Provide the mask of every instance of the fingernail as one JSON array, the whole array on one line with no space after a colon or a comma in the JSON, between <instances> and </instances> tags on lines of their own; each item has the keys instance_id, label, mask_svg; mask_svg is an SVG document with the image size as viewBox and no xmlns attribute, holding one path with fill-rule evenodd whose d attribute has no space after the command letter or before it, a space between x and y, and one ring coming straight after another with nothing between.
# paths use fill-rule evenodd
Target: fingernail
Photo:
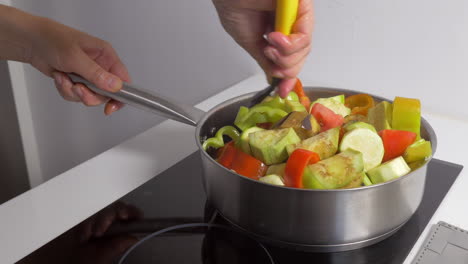
<instances>
[{"instance_id":1,"label":"fingernail","mask_svg":"<svg viewBox=\"0 0 468 264\"><path fill-rule=\"evenodd\" d=\"M73 92L77 97L78 95L78 98L82 99L83 95L83 91L80 89L82 88L77 85L76 85L72 87L73 91Z\"/></svg>"},{"instance_id":2,"label":"fingernail","mask_svg":"<svg viewBox=\"0 0 468 264\"><path fill-rule=\"evenodd\" d=\"M52 75L54 79L57 84L61 85L63 81L62 78L61 74L57 73L58 72L53 72Z\"/></svg>"},{"instance_id":3,"label":"fingernail","mask_svg":"<svg viewBox=\"0 0 468 264\"><path fill-rule=\"evenodd\" d=\"M110 75L107 79L107 85L109 89L109 90L117 92L120 88L120 80L114 76Z\"/></svg>"},{"instance_id":4,"label":"fingernail","mask_svg":"<svg viewBox=\"0 0 468 264\"><path fill-rule=\"evenodd\" d=\"M273 49L268 49L268 47L265 51L265 54L267 58L268 58L274 62L277 60L277 57Z\"/></svg>"},{"instance_id":5,"label":"fingernail","mask_svg":"<svg viewBox=\"0 0 468 264\"><path fill-rule=\"evenodd\" d=\"M109 109L110 110L106 111L106 115L110 115L120 109L119 108L117 105L112 104Z\"/></svg>"}]
</instances>

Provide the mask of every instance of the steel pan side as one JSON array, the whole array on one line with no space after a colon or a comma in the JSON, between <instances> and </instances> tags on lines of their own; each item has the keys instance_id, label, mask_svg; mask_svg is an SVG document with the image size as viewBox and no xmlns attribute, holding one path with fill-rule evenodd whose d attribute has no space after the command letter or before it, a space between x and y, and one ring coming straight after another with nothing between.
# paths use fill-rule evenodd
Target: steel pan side
<instances>
[{"instance_id":1,"label":"steel pan side","mask_svg":"<svg viewBox=\"0 0 468 264\"><path fill-rule=\"evenodd\" d=\"M386 183L356 189L338 190L309 190L272 186L240 176L228 170L217 163L205 152L201 150L202 165L204 170L203 182L208 199L223 215L238 226L256 234L289 243L297 244L330 246L342 244L355 243L381 236L400 226L410 218L420 204L424 189L427 164L407 175ZM212 109L202 120L197 128L197 138L214 133L213 129L232 123L240 105L253 94L248 94L227 101ZM344 93L350 95L357 92L346 90L326 88L310 88L306 90L317 97L326 97ZM429 124L423 119L422 137L431 140L435 152L436 144L436 137ZM380 97L374 97L378 100L385 100ZM201 147L199 140L197 144Z\"/></svg>"}]
</instances>

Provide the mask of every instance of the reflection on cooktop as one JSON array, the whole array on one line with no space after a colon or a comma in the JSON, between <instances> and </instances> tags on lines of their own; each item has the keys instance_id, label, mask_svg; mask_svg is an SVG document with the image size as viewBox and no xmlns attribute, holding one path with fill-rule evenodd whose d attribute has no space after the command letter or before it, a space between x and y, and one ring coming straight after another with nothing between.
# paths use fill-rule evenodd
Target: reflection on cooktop
<instances>
[{"instance_id":1,"label":"reflection on cooktop","mask_svg":"<svg viewBox=\"0 0 468 264\"><path fill-rule=\"evenodd\" d=\"M377 244L361 249L335 253L309 253L274 247L267 244L261 244L248 236L235 230L207 204L202 186L200 163L198 153L194 153L185 159L132 192L114 204L104 209L24 259L20 263L90 263L105 264L117 263L125 251L145 236L155 231L180 224L209 222L224 227L220 228L193 227L174 230L149 239L136 247L128 256L123 263L127 264L140 263L205 263L253 263L257 264L272 263L269 253L274 263L379 263L385 264L402 263L461 170L462 166L434 159L429 165L425 192L422 203L410 221L391 237Z\"/></svg>"}]
</instances>

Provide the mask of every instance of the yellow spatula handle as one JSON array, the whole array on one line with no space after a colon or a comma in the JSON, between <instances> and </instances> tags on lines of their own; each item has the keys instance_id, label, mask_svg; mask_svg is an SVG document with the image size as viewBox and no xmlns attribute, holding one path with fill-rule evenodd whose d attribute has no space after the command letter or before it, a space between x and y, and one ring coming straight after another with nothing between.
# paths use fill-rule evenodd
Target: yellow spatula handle
<instances>
[{"instance_id":1,"label":"yellow spatula handle","mask_svg":"<svg viewBox=\"0 0 468 264\"><path fill-rule=\"evenodd\" d=\"M290 35L293 26L296 20L298 11L299 0L277 0L276 10L275 25L275 30L282 33L286 35Z\"/></svg>"}]
</instances>

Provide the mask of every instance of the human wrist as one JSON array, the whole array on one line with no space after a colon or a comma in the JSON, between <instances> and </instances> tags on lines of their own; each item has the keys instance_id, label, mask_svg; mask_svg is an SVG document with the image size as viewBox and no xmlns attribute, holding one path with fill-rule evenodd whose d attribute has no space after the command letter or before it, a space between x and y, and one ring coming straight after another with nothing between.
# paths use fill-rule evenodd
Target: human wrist
<instances>
[{"instance_id":1,"label":"human wrist","mask_svg":"<svg viewBox=\"0 0 468 264\"><path fill-rule=\"evenodd\" d=\"M31 58L32 43L35 34L34 32L41 18L34 16L12 7L0 5L0 59L13 60L29 63Z\"/></svg>"}]
</instances>

